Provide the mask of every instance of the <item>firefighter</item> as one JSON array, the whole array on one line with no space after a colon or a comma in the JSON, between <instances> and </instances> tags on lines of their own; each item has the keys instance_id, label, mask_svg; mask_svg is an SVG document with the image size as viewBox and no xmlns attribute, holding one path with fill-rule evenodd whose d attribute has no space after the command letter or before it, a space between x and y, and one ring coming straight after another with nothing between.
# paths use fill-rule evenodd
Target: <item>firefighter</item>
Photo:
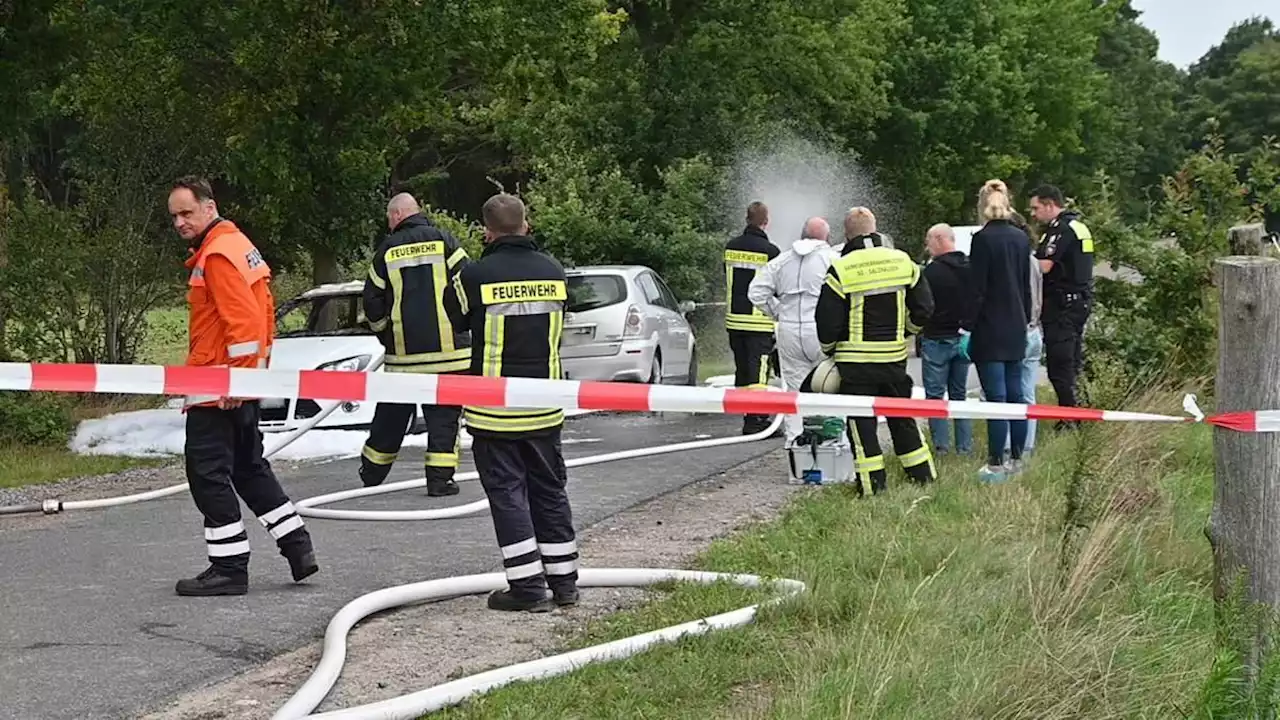
<instances>
[{"instance_id":1,"label":"firefighter","mask_svg":"<svg viewBox=\"0 0 1280 720\"><path fill-rule=\"evenodd\" d=\"M384 367L388 373L466 373L470 364L470 336L465 328L456 328L445 311L442 299L453 278L470 260L456 237L430 223L411 194L403 193L392 198L387 207L387 220L390 233L376 249L363 292L363 305L366 318L385 349ZM422 405L428 438L425 459L425 472L428 497L453 496L460 491L453 477L459 462L459 406ZM363 448L359 476L364 486L376 486L385 480L396 458L415 411L412 404L378 403L367 440Z\"/></svg>"},{"instance_id":2,"label":"firefighter","mask_svg":"<svg viewBox=\"0 0 1280 720\"><path fill-rule=\"evenodd\" d=\"M765 230L768 225L768 208L764 203L756 201L748 205L744 233L727 242L724 253L724 263L726 275L726 328L735 366L735 386L741 387L764 388L768 383L770 358L773 353L775 321L752 304L748 296L748 289L757 272L781 252L770 240ZM743 435L749 435L763 431L769 424L769 415L754 414L744 416Z\"/></svg>"},{"instance_id":3,"label":"firefighter","mask_svg":"<svg viewBox=\"0 0 1280 720\"><path fill-rule=\"evenodd\" d=\"M867 208L857 206L847 213L844 223L846 241L839 257L830 267L815 310L818 337L824 352L833 356L841 374L841 394L910 398L913 382L905 369L908 355L907 334L918 334L935 307L929 288L919 266L904 252L888 247L884 236L876 231L875 215ZM881 492L886 486L885 462L877 435L877 417L852 417L847 431L855 450L858 495ZM888 418L895 453L910 479L925 484L937 478L933 458L913 418Z\"/></svg>"},{"instance_id":4,"label":"firefighter","mask_svg":"<svg viewBox=\"0 0 1280 720\"><path fill-rule=\"evenodd\" d=\"M185 465L191 494L204 519L204 535L210 567L195 577L177 581L176 592L184 596L240 595L246 593L250 546L239 508L242 498L276 542L280 552L287 560L295 583L318 571L311 538L263 455L259 401L224 397L188 396L183 404L186 417ZM247 368L266 368L274 335L274 301L269 287L271 272L258 250L234 224L220 216L208 181L186 176L175 183L168 197L168 210L177 233L191 244L193 251L185 266L189 269L189 350L187 366Z\"/></svg>"},{"instance_id":5,"label":"firefighter","mask_svg":"<svg viewBox=\"0 0 1280 720\"><path fill-rule=\"evenodd\" d=\"M1083 337L1093 300L1093 285L1094 243L1090 230L1079 218L1079 213L1064 208L1065 200L1061 190L1051 185L1037 187L1031 194L1031 211L1036 220L1047 225L1036 255L1043 273L1043 291L1041 319L1048 377L1054 388L1059 406L1078 406L1077 379L1083 368ZM1071 423L1059 423L1059 427L1072 427Z\"/></svg>"},{"instance_id":6,"label":"firefighter","mask_svg":"<svg viewBox=\"0 0 1280 720\"><path fill-rule=\"evenodd\" d=\"M487 607L495 610L540 612L577 603L577 546L566 488L567 476L561 448L561 432L564 416L562 408L513 409L467 405L463 412L473 441L472 454L489 502L509 589L490 594ZM540 250L528 233L524 204L519 198L505 193L492 196L482 208L486 245L481 258L458 273L446 301L455 324L472 332L471 371L473 375L561 379L559 349L567 291L565 272L559 262Z\"/></svg>"}]
</instances>

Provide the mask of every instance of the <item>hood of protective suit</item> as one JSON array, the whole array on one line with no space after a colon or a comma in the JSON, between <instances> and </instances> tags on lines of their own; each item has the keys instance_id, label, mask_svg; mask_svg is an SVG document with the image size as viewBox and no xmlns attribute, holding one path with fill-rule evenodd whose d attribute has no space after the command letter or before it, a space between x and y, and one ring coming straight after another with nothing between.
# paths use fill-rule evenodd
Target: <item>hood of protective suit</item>
<instances>
[{"instance_id":1,"label":"hood of protective suit","mask_svg":"<svg viewBox=\"0 0 1280 720\"><path fill-rule=\"evenodd\" d=\"M825 241L813 239L802 239L794 242L789 250L801 256L805 256L821 248L830 248L829 244Z\"/></svg>"},{"instance_id":2,"label":"hood of protective suit","mask_svg":"<svg viewBox=\"0 0 1280 720\"><path fill-rule=\"evenodd\" d=\"M838 256L838 250L824 241L809 239L796 240L789 250L782 253L760 270L748 291L748 296L753 304L782 324L790 325L792 330L801 325L814 328L814 316L818 298L830 265Z\"/></svg>"}]
</instances>

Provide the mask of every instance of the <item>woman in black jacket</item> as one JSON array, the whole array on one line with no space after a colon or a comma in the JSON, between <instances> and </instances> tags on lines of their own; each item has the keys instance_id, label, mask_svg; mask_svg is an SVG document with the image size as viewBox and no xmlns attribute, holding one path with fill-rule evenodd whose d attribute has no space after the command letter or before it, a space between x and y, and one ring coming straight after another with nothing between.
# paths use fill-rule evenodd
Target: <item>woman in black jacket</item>
<instances>
[{"instance_id":1,"label":"woman in black jacket","mask_svg":"<svg viewBox=\"0 0 1280 720\"><path fill-rule=\"evenodd\" d=\"M971 312L963 327L971 333L968 353L977 370L985 399L990 402L1024 403L1021 374L1026 347L1026 334L1030 316L1029 240L1027 234L1011 222L1012 211L1007 187L1001 180L990 180L979 191L978 213L983 226L972 238L970 253L970 271L973 294ZM1021 457L1027 430L1027 420L988 420L988 464L978 474L986 482L997 482L1021 470ZM1011 434L1010 461L1006 466L1004 454L1006 437Z\"/></svg>"}]
</instances>

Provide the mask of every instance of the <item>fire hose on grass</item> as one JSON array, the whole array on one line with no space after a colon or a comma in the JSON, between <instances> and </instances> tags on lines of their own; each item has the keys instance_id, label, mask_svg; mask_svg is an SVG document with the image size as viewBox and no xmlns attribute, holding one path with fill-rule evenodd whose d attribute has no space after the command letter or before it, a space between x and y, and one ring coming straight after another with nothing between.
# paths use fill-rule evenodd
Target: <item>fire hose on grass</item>
<instances>
[{"instance_id":1,"label":"fire hose on grass","mask_svg":"<svg viewBox=\"0 0 1280 720\"><path fill-rule=\"evenodd\" d=\"M483 593L506 588L506 578L502 572L439 579L387 588L356 598L338 612L327 627L321 660L307 681L274 716L273 720L313 717L340 718L412 718L465 701L466 699L517 681L554 677L590 663L625 658L660 643L748 624L754 619L760 604L579 650L484 672L400 697L316 716L309 714L326 698L341 675L346 653L346 638L354 626L371 614L406 605ZM748 587L772 586L779 592L762 605L772 605L805 591L804 583L788 579L769 582L755 575L647 568L589 569L580 570L579 587L643 587L673 581L709 583L724 581ZM466 517L487 511L487 499L450 508L412 511L367 511L324 509L319 507L345 500L425 486L425 477L416 480L337 492L297 501L297 512L304 517L346 520L433 520ZM771 437L781 426L783 415L777 415L766 429L751 435L693 441L568 459L565 467L579 467L615 461L760 441ZM183 484L144 493L89 501L48 501L39 505L0 508L0 514L87 509L129 504L178 494L188 487ZM322 422L343 401L336 401L291 433L263 455L274 455ZM460 474L457 480L476 480L477 472ZM379 357L368 369L373 371L383 362Z\"/></svg>"},{"instance_id":2,"label":"fire hose on grass","mask_svg":"<svg viewBox=\"0 0 1280 720\"><path fill-rule=\"evenodd\" d=\"M303 686L272 716L272 720L296 720L303 718L366 720L413 719L517 681L543 679L569 673L585 664L626 658L657 644L751 623L760 607L776 604L806 591L803 582L790 579L767 581L758 576L655 568L586 568L579 570L579 587L643 587L674 581L709 583L724 581L748 587L771 585L776 594L765 602L737 610L566 653L488 671L387 700L316 715L309 714L324 701L339 678L345 661L347 637L355 625L374 613L411 604L449 599L504 589L508 584L502 572L439 579L382 589L354 599L336 614L326 629L320 662ZM468 517L488 510L487 499L449 508L409 511L370 511L323 509L318 506L424 486L426 478L380 486L354 489L304 499L295 503L299 516L339 520L378 521L434 520ZM760 441L770 438L780 427L784 416L776 415L768 428L751 435L709 439L615 452L566 460L565 466L571 468L657 455ZM471 472L458 475L457 480L475 480L479 474Z\"/></svg>"},{"instance_id":3,"label":"fire hose on grass","mask_svg":"<svg viewBox=\"0 0 1280 720\"><path fill-rule=\"evenodd\" d=\"M1193 417L1008 403L909 399L727 389L655 386L514 378L347 373L106 366L29 366L0 363L0 389L49 391L208 394L237 397L305 397L318 400L466 404L520 408L555 406L588 410L655 411L768 414L775 417L769 428L755 435L690 442L569 460L568 467L760 440L773 434L787 414L819 414L849 417L960 417L977 419L1160 422L1204 422L1243 432L1280 432L1280 409L1223 413L1206 418L1188 395L1183 409ZM272 720L296 720L303 717L363 719L413 718L512 682L564 674L587 662L626 657L659 642L751 622L761 604L602 645L490 671L397 698L321 715L310 714L326 697L342 671L347 634L356 623L373 613L407 604L475 594L506 587L502 572L440 579L380 590L355 599L340 610L327 627L321 661L304 684L274 716ZM440 519L473 515L486 509L485 501L435 511L348 511L319 509L320 505L425 485L425 479L330 494L298 501L298 514L314 518L372 520ZM581 587L640 587L673 580L704 582L728 581L755 587L766 583L758 576L706 573L667 569L587 569L580 571ZM781 590L767 605L801 594L806 587L798 580L777 580L772 584Z\"/></svg>"}]
</instances>

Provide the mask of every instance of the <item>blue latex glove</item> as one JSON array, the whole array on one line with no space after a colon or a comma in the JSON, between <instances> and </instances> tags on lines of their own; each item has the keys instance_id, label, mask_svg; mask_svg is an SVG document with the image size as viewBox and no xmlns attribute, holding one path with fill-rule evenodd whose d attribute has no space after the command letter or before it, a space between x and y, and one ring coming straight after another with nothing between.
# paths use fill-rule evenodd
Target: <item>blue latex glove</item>
<instances>
[{"instance_id":1,"label":"blue latex glove","mask_svg":"<svg viewBox=\"0 0 1280 720\"><path fill-rule=\"evenodd\" d=\"M962 358L967 361L970 360L968 351L970 342L971 335L968 333L962 333L960 338L959 349L959 353Z\"/></svg>"}]
</instances>

